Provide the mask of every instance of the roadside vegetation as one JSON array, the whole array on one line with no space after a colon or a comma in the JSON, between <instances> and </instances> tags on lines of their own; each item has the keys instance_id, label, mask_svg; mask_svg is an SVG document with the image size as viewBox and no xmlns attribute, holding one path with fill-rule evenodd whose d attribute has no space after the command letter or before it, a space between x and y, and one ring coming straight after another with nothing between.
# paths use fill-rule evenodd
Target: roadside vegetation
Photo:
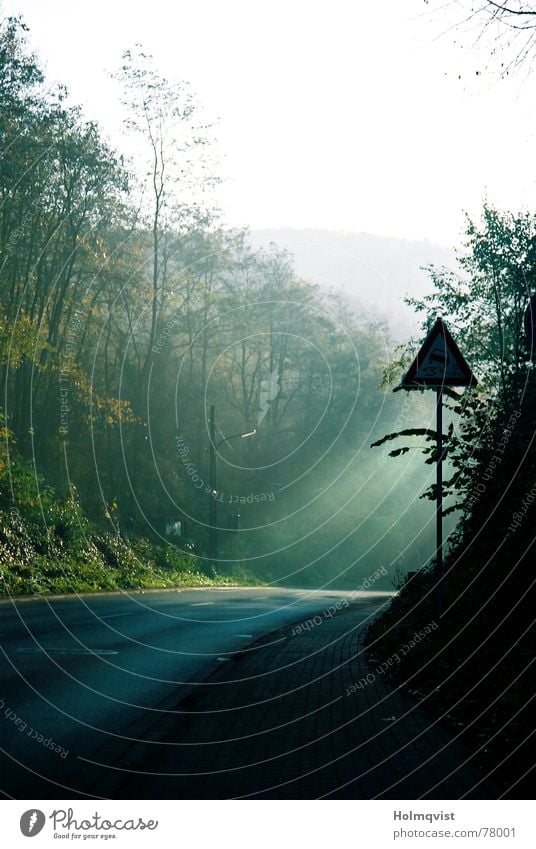
<instances>
[{"instance_id":1,"label":"roadside vegetation","mask_svg":"<svg viewBox=\"0 0 536 849\"><path fill-rule=\"evenodd\" d=\"M450 473L444 485L444 494L453 496L460 519L449 539L444 578L438 587L433 562L404 581L390 607L370 627L367 637L369 657L388 664L389 675L461 738L474 758L481 776L490 775L509 796L523 798L534 776L530 740L533 730L533 701L536 695L534 611L536 603L535 583L536 459L536 385L532 344L524 326L524 312L536 286L536 215L525 213L516 215L485 207L481 224L468 223L466 250L460 258L460 275L440 269L432 269L433 292L421 302L412 302L424 314L423 333L438 312L445 318L479 380L477 389L447 392L451 418L445 438ZM431 622L439 624L409 652L401 654L398 649ZM414 446L419 437L399 436L406 450L423 450L427 462L435 462L434 448ZM399 369L412 354L400 349ZM434 487L422 495L435 500Z\"/></svg>"},{"instance_id":2,"label":"roadside vegetation","mask_svg":"<svg viewBox=\"0 0 536 849\"><path fill-rule=\"evenodd\" d=\"M0 451L0 502L2 506L0 532L0 595L84 592L102 590L152 588L179 586L197 586L254 584L259 582L241 566L235 566L224 575L204 572L195 556L182 552L172 545L163 545L138 536L130 537L120 533L97 529L89 522L80 505L76 489L73 485L66 497L61 498L42 480L36 479L33 467L16 454L11 445L9 464Z\"/></svg>"}]
</instances>

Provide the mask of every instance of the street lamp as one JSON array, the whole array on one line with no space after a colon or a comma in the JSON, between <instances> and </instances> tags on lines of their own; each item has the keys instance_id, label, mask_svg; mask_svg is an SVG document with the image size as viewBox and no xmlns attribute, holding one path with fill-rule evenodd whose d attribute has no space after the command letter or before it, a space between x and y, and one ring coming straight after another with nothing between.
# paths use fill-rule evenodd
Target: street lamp
<instances>
[{"instance_id":1,"label":"street lamp","mask_svg":"<svg viewBox=\"0 0 536 849\"><path fill-rule=\"evenodd\" d=\"M256 435L256 429L236 434L223 438L216 443L215 440L215 405L211 405L210 410L209 433L210 431L210 449L209 484L211 492L210 510L209 517L209 560L215 569L218 553L217 502L217 487L216 464L217 451L223 443L239 438L243 439Z\"/></svg>"}]
</instances>

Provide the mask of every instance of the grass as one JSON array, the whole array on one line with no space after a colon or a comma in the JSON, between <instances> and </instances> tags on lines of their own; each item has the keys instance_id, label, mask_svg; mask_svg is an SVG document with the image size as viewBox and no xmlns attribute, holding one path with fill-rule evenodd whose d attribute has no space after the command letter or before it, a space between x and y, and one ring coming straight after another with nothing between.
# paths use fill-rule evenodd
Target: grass
<instances>
[{"instance_id":1,"label":"grass","mask_svg":"<svg viewBox=\"0 0 536 849\"><path fill-rule=\"evenodd\" d=\"M171 545L157 545L145 539L128 539L118 534L96 533L83 523L64 524L49 528L46 534L38 527L23 521L16 512L4 515L0 530L0 596L36 594L57 594L124 589L152 589L172 587L196 587L230 585L253 585L261 583L238 564L228 574L206 573L201 561L193 555L184 553Z\"/></svg>"}]
</instances>

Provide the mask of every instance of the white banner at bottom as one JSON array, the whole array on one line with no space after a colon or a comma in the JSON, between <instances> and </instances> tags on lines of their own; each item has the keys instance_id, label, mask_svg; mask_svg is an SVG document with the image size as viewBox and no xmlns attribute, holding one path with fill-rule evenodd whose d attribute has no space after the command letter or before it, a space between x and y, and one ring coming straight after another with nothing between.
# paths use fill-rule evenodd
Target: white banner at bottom
<instances>
[{"instance_id":1,"label":"white banner at bottom","mask_svg":"<svg viewBox=\"0 0 536 849\"><path fill-rule=\"evenodd\" d=\"M536 848L536 828L532 803L528 801L384 801L380 800L368 801L168 801L122 800L20 801L7 800L0 803L1 844L7 847L29 846L28 841L35 839L34 847L62 846L68 843L126 848L130 846L164 849L186 846L193 849L269 849L299 846L388 847L436 847L530 849Z\"/></svg>"}]
</instances>

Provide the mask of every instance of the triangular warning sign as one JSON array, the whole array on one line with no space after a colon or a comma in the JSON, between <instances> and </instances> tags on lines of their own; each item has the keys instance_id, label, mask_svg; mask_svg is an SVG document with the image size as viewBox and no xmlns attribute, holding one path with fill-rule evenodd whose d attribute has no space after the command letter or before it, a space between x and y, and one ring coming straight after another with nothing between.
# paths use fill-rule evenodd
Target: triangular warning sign
<instances>
[{"instance_id":1,"label":"triangular warning sign","mask_svg":"<svg viewBox=\"0 0 536 849\"><path fill-rule=\"evenodd\" d=\"M468 365L442 319L438 318L425 340L420 350L402 382L402 386L406 388L420 386L474 386L477 382Z\"/></svg>"}]
</instances>

